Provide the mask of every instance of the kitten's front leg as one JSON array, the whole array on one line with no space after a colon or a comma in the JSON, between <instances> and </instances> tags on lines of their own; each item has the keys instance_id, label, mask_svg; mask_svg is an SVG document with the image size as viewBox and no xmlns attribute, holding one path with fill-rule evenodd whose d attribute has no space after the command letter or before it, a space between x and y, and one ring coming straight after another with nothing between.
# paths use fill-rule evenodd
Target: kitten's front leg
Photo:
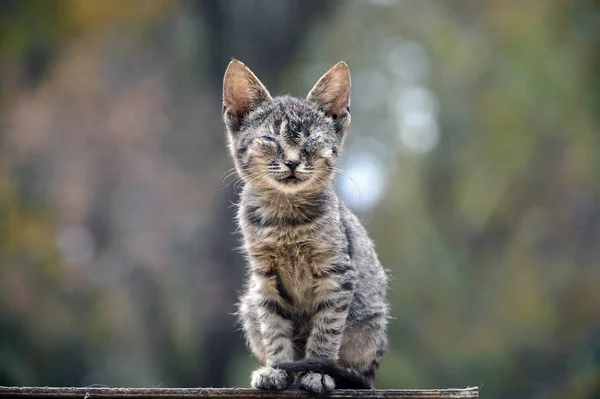
<instances>
[{"instance_id":1,"label":"kitten's front leg","mask_svg":"<svg viewBox=\"0 0 600 399\"><path fill-rule=\"evenodd\" d=\"M325 358L337 361L343 333L354 288L353 278L354 274L349 261L331 265L321 274L315 274L315 295L314 312L311 322L311 330L306 347L306 358ZM329 376L316 373L308 373L300 378L299 387L312 392L321 393L333 390L335 386L334 380Z\"/></svg>"},{"instance_id":2,"label":"kitten's front leg","mask_svg":"<svg viewBox=\"0 0 600 399\"><path fill-rule=\"evenodd\" d=\"M252 280L256 295L258 319L262 340L265 349L266 365L252 373L251 386L257 389L270 389L281 390L287 388L290 384L290 376L285 371L274 368L277 364L286 362L293 361L294 351L292 341L293 326L291 321L292 315L289 304L280 294L278 278L272 269L266 269L256 268L253 273Z\"/></svg>"}]
</instances>

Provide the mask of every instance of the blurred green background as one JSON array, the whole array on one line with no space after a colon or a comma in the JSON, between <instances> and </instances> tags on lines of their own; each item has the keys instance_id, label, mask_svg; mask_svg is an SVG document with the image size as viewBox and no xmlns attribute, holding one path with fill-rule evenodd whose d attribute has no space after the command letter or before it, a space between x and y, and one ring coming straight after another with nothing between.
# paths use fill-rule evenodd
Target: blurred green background
<instances>
[{"instance_id":1,"label":"blurred green background","mask_svg":"<svg viewBox=\"0 0 600 399\"><path fill-rule=\"evenodd\" d=\"M226 176L230 163L220 119L222 75L231 56L248 64L273 93L306 94L322 73L340 59L349 62L353 79L353 120L341 166L357 183L340 176L337 185L342 196L361 217L377 245L382 263L390 270L391 346L377 379L378 388L432 388L480 386L484 398L600 398L600 1L536 0L513 1L449 0L328 0L129 0L0 0L0 385L214 386L248 386L249 374L256 364L246 349L231 313L245 273L232 220L237 178Z\"/></svg>"}]
</instances>

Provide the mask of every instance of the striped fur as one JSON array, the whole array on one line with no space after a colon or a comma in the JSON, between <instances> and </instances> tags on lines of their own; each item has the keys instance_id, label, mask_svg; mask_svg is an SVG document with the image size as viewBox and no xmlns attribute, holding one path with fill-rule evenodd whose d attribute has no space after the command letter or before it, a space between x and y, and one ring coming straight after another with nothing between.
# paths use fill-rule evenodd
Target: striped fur
<instances>
[{"instance_id":1,"label":"striped fur","mask_svg":"<svg viewBox=\"0 0 600 399\"><path fill-rule=\"evenodd\" d=\"M323 76L304 100L287 96L273 98L256 77L243 63L233 60L224 75L223 114L228 134L229 147L238 173L245 182L237 215L249 267L248 282L240 301L238 314L250 349L264 366L252 374L252 387L266 389L284 389L294 385L312 392L321 393L335 388L354 387L371 388L378 367L387 347L387 278L365 229L334 192L332 182L336 163L350 119L350 77L347 65L340 62Z\"/></svg>"}]
</instances>

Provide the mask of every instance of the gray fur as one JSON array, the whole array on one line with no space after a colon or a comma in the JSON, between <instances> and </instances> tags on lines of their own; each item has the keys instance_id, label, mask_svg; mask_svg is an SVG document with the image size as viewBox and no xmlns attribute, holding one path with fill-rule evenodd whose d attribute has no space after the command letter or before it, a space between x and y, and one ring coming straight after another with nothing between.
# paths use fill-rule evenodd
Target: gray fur
<instances>
[{"instance_id":1,"label":"gray fur","mask_svg":"<svg viewBox=\"0 0 600 399\"><path fill-rule=\"evenodd\" d=\"M224 81L223 116L227 128L229 147L238 173L245 182L237 214L249 267L248 283L239 305L239 317L250 349L264 366L253 373L252 387L266 389L285 389L295 382L300 388L319 393L335 389L333 377L309 371L292 375L276 368L278 364L316 358L329 359L362 378L371 386L380 361L387 348L387 277L377 257L373 244L360 222L336 195L332 183L337 161L350 120L350 76L347 64L339 63L323 76L304 100L287 96L272 98L256 76L241 62L233 60L227 69ZM288 177L293 169L297 180Z\"/></svg>"}]
</instances>

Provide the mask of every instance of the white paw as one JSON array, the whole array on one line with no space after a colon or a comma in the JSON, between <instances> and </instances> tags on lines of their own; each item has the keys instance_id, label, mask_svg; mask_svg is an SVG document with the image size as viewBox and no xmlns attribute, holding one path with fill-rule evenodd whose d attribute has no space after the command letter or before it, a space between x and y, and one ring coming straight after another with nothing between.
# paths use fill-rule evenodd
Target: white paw
<instances>
[{"instance_id":1,"label":"white paw","mask_svg":"<svg viewBox=\"0 0 600 399\"><path fill-rule=\"evenodd\" d=\"M263 367L256 370L252 373L251 382L251 386L256 389L277 390L281 390L286 389L289 385L289 379L287 374L285 371L277 369L270 367Z\"/></svg>"},{"instance_id":2,"label":"white paw","mask_svg":"<svg viewBox=\"0 0 600 399\"><path fill-rule=\"evenodd\" d=\"M335 389L335 381L329 375L309 372L301 377L299 383L299 388L303 389L310 392L320 394L324 393L329 392Z\"/></svg>"}]
</instances>

